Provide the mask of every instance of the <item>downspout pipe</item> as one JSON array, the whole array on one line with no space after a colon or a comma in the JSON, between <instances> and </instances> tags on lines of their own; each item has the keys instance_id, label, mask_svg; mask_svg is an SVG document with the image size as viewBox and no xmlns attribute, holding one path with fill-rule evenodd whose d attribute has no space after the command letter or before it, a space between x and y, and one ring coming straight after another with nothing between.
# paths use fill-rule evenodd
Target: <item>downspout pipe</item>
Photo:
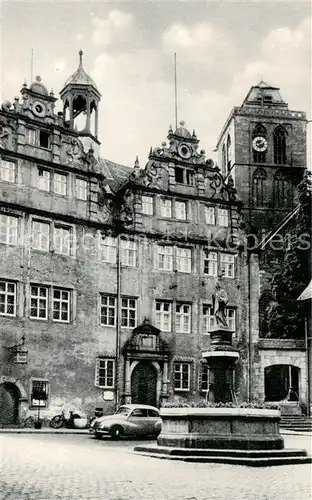
<instances>
[{"instance_id":1,"label":"downspout pipe","mask_svg":"<svg viewBox=\"0 0 312 500\"><path fill-rule=\"evenodd\" d=\"M116 320L116 340L115 349L116 353L115 364L115 409L119 408L120 400L120 389L119 385L120 377L120 343L121 321L121 260L120 237L120 233L118 233L117 238L116 252L117 270L117 287Z\"/></svg>"}]
</instances>

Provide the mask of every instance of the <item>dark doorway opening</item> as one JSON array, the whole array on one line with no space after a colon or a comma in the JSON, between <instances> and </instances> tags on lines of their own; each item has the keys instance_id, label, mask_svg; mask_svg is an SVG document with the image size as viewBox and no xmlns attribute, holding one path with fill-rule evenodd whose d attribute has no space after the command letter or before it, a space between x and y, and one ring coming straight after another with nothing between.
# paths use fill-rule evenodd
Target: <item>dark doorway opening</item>
<instances>
[{"instance_id":1,"label":"dark doorway opening","mask_svg":"<svg viewBox=\"0 0 312 500\"><path fill-rule=\"evenodd\" d=\"M146 404L154 406L158 405L157 404L157 373L155 367L151 363L147 362L139 362L132 372L131 383L131 399L132 403L142 404Z\"/></svg>"},{"instance_id":2,"label":"dark doorway opening","mask_svg":"<svg viewBox=\"0 0 312 500\"><path fill-rule=\"evenodd\" d=\"M16 425L18 422L18 418L19 398L20 394L17 386L12 383L6 382L0 385L0 426L4 427L12 425Z\"/></svg>"},{"instance_id":3,"label":"dark doorway opening","mask_svg":"<svg viewBox=\"0 0 312 500\"><path fill-rule=\"evenodd\" d=\"M292 365L272 365L265 368L265 401L299 401L299 368Z\"/></svg>"}]
</instances>

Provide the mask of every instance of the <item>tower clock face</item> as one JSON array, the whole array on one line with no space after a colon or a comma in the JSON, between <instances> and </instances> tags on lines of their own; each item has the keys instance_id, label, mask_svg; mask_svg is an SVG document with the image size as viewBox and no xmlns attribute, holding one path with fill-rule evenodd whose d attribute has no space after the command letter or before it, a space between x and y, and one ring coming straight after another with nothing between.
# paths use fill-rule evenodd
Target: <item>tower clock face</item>
<instances>
[{"instance_id":1,"label":"tower clock face","mask_svg":"<svg viewBox=\"0 0 312 500\"><path fill-rule=\"evenodd\" d=\"M255 137L252 142L253 148L255 151L262 152L266 151L267 147L267 142L265 138L260 136L256 137Z\"/></svg>"},{"instance_id":2,"label":"tower clock face","mask_svg":"<svg viewBox=\"0 0 312 500\"><path fill-rule=\"evenodd\" d=\"M37 100L33 102L32 107L32 112L37 116L42 118L43 117L46 115L46 107L44 103L40 101Z\"/></svg>"},{"instance_id":3,"label":"tower clock face","mask_svg":"<svg viewBox=\"0 0 312 500\"><path fill-rule=\"evenodd\" d=\"M190 157L192 153L191 148L186 144L180 144L178 148L178 152L180 156L181 157L185 159L191 158Z\"/></svg>"}]
</instances>

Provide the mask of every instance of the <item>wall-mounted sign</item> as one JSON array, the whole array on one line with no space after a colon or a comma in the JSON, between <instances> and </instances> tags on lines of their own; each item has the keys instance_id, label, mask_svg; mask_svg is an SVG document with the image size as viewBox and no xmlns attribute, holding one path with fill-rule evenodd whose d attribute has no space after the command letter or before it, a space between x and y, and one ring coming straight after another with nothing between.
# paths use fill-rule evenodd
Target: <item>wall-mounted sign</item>
<instances>
[{"instance_id":1,"label":"wall-mounted sign","mask_svg":"<svg viewBox=\"0 0 312 500\"><path fill-rule=\"evenodd\" d=\"M102 397L104 401L110 401L114 400L114 392L112 391L103 391L102 393Z\"/></svg>"}]
</instances>

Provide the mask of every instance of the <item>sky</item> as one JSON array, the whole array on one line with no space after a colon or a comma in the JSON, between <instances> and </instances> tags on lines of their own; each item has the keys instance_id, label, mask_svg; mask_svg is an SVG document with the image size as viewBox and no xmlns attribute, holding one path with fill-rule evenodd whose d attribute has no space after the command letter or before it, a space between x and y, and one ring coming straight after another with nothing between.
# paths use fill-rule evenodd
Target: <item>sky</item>
<instances>
[{"instance_id":1,"label":"sky","mask_svg":"<svg viewBox=\"0 0 312 500\"><path fill-rule=\"evenodd\" d=\"M99 111L99 138L101 142L101 156L132 167L137 154L142 168L146 163L150 147L156 147L166 140L169 126L175 126L174 99L174 52L177 55L178 121L183 120L190 131L195 130L207 157L215 158L214 148L223 125L233 106L241 105L249 89L261 80L280 88L282 96L292 110L305 111L311 121L311 3L298 0L289 2L275 1L268 2L256 1L174 1L99 2L61 1L20 2L1 0L1 59L0 98L11 101L18 95L25 80L29 85L31 78L31 52L33 48L33 80L40 75L44 84L58 94L66 80L78 67L78 52L82 48L84 69L93 77L102 96ZM311 137L311 122L307 126ZM59 100L57 110L63 109Z\"/></svg>"}]
</instances>

